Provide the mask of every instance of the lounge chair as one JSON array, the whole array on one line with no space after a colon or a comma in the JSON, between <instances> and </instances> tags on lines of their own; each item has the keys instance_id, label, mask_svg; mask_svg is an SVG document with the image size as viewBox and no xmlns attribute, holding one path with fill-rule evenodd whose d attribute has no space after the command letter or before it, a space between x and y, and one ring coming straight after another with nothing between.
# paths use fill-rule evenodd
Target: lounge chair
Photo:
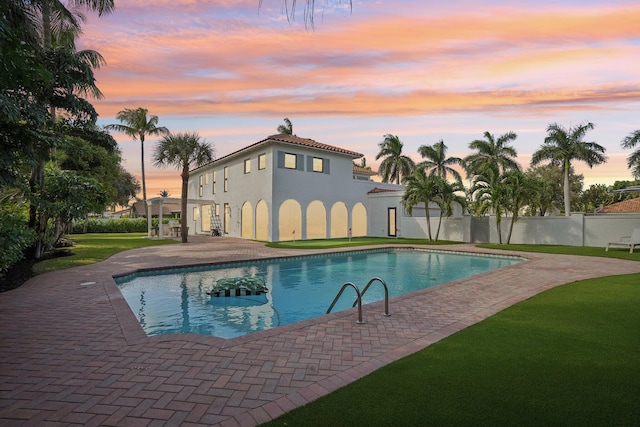
<instances>
[{"instance_id":1,"label":"lounge chair","mask_svg":"<svg viewBox=\"0 0 640 427\"><path fill-rule=\"evenodd\" d=\"M630 253L633 253L634 247L640 246L640 228L635 228L630 236L625 236L621 237L619 241L614 242L610 242L607 244L606 251L608 251L611 246L627 247L630 249Z\"/></svg>"}]
</instances>

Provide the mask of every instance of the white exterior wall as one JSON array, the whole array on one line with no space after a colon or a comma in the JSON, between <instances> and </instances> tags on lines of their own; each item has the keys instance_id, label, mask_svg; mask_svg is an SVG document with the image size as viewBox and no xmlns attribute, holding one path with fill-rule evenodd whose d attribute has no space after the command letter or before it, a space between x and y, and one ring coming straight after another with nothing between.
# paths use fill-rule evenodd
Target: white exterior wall
<instances>
[{"instance_id":1,"label":"white exterior wall","mask_svg":"<svg viewBox=\"0 0 640 427\"><path fill-rule=\"evenodd\" d=\"M640 214L612 214L592 216L588 216L583 213L572 213L571 217L559 216L537 217L520 217L514 226L510 243L517 244L542 244L557 245L603 247L609 242L615 241L624 236L629 236L634 228L640 228ZM498 243L497 233L494 215L490 221L490 243ZM507 217L502 220L503 243L505 243L511 218Z\"/></svg>"}]
</instances>

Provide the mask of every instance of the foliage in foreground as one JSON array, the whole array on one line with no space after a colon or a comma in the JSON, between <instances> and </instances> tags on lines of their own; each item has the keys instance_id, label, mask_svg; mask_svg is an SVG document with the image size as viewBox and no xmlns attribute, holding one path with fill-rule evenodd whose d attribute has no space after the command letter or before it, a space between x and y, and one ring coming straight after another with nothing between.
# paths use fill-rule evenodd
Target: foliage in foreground
<instances>
[{"instance_id":1,"label":"foliage in foreground","mask_svg":"<svg viewBox=\"0 0 640 427\"><path fill-rule=\"evenodd\" d=\"M640 323L640 273L581 281L555 288L509 308L482 322L461 331L423 350L380 369L366 377L285 415L266 425L345 426L427 425L485 426L506 425L634 425L640 417L640 365L636 362L640 349L640 335L637 327Z\"/></svg>"}]
</instances>

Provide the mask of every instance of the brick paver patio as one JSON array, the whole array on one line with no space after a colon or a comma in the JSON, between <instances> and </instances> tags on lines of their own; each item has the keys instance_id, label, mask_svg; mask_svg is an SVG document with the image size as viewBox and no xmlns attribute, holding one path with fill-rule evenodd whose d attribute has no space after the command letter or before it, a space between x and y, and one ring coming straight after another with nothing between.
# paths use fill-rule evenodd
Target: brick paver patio
<instances>
[{"instance_id":1,"label":"brick paver patio","mask_svg":"<svg viewBox=\"0 0 640 427\"><path fill-rule=\"evenodd\" d=\"M98 425L113 426L195 425L250 426L265 422L351 382L391 362L419 350L526 298L561 284L592 277L640 272L640 263L612 259L521 253L529 261L390 300L391 317L382 316L382 302L364 306L365 325L356 324L355 309L229 340L197 335L171 335L147 337L114 283L112 275L147 268L295 255L319 251L278 250L240 239L192 237L189 244L160 246L119 253L105 262L41 275L15 290L0 294L0 424L10 426ZM472 244L437 248L479 252Z\"/></svg>"}]
</instances>

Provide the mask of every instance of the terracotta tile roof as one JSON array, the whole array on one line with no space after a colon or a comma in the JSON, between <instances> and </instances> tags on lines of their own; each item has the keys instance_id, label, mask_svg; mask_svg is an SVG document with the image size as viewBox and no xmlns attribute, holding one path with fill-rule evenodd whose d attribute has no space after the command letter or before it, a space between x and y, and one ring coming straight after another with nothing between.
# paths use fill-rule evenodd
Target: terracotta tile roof
<instances>
[{"instance_id":1,"label":"terracotta tile roof","mask_svg":"<svg viewBox=\"0 0 640 427\"><path fill-rule=\"evenodd\" d=\"M640 212L640 197L637 198L626 200L609 205L597 210L598 213L636 213Z\"/></svg>"},{"instance_id":2,"label":"terracotta tile roof","mask_svg":"<svg viewBox=\"0 0 640 427\"><path fill-rule=\"evenodd\" d=\"M269 136L266 140L260 141L262 142L271 140L274 141L282 142L314 148L329 151L340 153L352 156L356 158L363 157L363 154L352 151L329 145L318 142L312 139L306 138L301 138L295 135L282 134L278 134Z\"/></svg>"},{"instance_id":3,"label":"terracotta tile roof","mask_svg":"<svg viewBox=\"0 0 640 427\"><path fill-rule=\"evenodd\" d=\"M347 155L356 158L360 158L364 156L364 154L321 143L309 138L302 138L295 135L281 134L276 134L236 151L214 160L198 168L193 169L192 171L198 170L211 164L236 155L247 150L252 149L260 145L275 141L285 143L303 146Z\"/></svg>"},{"instance_id":4,"label":"terracotta tile roof","mask_svg":"<svg viewBox=\"0 0 640 427\"><path fill-rule=\"evenodd\" d=\"M360 167L360 166L353 165L353 172L358 173L364 175L368 175L372 176L377 174L377 172L370 169Z\"/></svg>"},{"instance_id":5,"label":"terracotta tile roof","mask_svg":"<svg viewBox=\"0 0 640 427\"><path fill-rule=\"evenodd\" d=\"M389 192L395 192L400 191L402 190L391 189L387 189L376 187L373 188L373 189L368 192L368 194L382 193Z\"/></svg>"}]
</instances>

